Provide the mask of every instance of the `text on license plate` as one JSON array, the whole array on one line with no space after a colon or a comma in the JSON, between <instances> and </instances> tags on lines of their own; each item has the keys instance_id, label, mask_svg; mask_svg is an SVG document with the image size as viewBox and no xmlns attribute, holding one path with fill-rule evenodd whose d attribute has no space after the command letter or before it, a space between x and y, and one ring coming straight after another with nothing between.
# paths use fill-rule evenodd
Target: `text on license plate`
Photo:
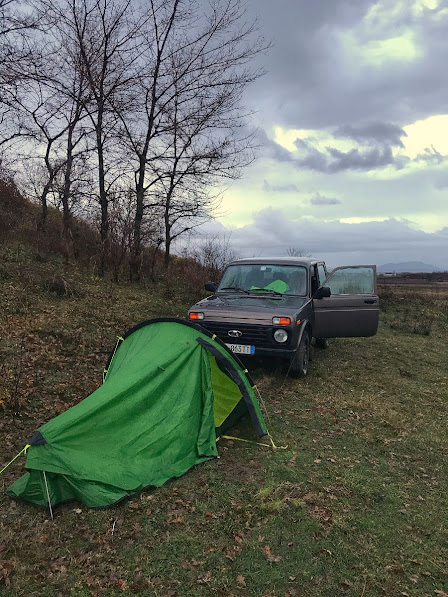
<instances>
[{"instance_id":1,"label":"text on license plate","mask_svg":"<svg viewBox=\"0 0 448 597\"><path fill-rule=\"evenodd\" d=\"M255 346L251 345L228 344L227 345L226 343L227 346L232 352L240 354L244 354L253 355L255 352Z\"/></svg>"}]
</instances>

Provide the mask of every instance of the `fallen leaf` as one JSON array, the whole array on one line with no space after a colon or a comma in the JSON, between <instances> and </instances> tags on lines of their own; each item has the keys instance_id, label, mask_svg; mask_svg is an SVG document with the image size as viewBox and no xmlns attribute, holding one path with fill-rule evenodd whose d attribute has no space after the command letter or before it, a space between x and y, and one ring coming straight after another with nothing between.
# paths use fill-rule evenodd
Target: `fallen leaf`
<instances>
[{"instance_id":1,"label":"fallen leaf","mask_svg":"<svg viewBox=\"0 0 448 597\"><path fill-rule=\"evenodd\" d=\"M203 560L196 560L195 558L191 558L193 559L185 561L182 563L182 567L185 568L189 568L196 567L200 565L205 563L205 561Z\"/></svg>"},{"instance_id":2,"label":"fallen leaf","mask_svg":"<svg viewBox=\"0 0 448 597\"><path fill-rule=\"evenodd\" d=\"M119 590L123 592L126 591L127 587L127 580L125 579L119 579L115 581L115 585Z\"/></svg>"},{"instance_id":3,"label":"fallen leaf","mask_svg":"<svg viewBox=\"0 0 448 597\"><path fill-rule=\"evenodd\" d=\"M14 560L4 560L0 561L0 579L5 578L15 569L16 565L16 561Z\"/></svg>"},{"instance_id":4,"label":"fallen leaf","mask_svg":"<svg viewBox=\"0 0 448 597\"><path fill-rule=\"evenodd\" d=\"M233 561L237 553L241 552L242 548L240 546L234 545L233 546L229 546L226 550L225 555L225 557L232 561Z\"/></svg>"},{"instance_id":5,"label":"fallen leaf","mask_svg":"<svg viewBox=\"0 0 448 597\"><path fill-rule=\"evenodd\" d=\"M242 575L238 575L236 579L236 580L239 585L246 586L246 582L244 577Z\"/></svg>"},{"instance_id":6,"label":"fallen leaf","mask_svg":"<svg viewBox=\"0 0 448 597\"><path fill-rule=\"evenodd\" d=\"M271 562L278 562L281 560L281 556L275 555L272 553L269 544L266 544L262 549L263 553L266 555L267 559Z\"/></svg>"},{"instance_id":7,"label":"fallen leaf","mask_svg":"<svg viewBox=\"0 0 448 597\"><path fill-rule=\"evenodd\" d=\"M205 584L210 582L212 578L212 574L211 571L207 571L197 577L197 583L200 584Z\"/></svg>"},{"instance_id":8,"label":"fallen leaf","mask_svg":"<svg viewBox=\"0 0 448 597\"><path fill-rule=\"evenodd\" d=\"M404 572L403 567L401 564L397 563L393 563L391 564L386 566L384 570L396 573L402 573Z\"/></svg>"}]
</instances>

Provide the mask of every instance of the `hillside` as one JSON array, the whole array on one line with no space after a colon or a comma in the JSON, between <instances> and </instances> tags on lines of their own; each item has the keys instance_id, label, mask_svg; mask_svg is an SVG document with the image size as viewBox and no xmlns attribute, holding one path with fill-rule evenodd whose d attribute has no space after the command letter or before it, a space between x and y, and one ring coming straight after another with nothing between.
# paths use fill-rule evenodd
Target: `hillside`
<instances>
[{"instance_id":1,"label":"hillside","mask_svg":"<svg viewBox=\"0 0 448 597\"><path fill-rule=\"evenodd\" d=\"M440 272L440 269L433 265L418 261L414 261L410 262L388 263L378 266L377 270L380 273L421 273Z\"/></svg>"},{"instance_id":2,"label":"hillside","mask_svg":"<svg viewBox=\"0 0 448 597\"><path fill-rule=\"evenodd\" d=\"M447 294L431 298L401 294L389 287L384 291L380 331L374 338L335 340L327 351L315 350L310 376L302 381L285 378L285 372L272 364L253 371L273 438L283 449L275 450L228 439L219 442L220 457L157 490L144 492L122 506L104 510L91 510L74 503L59 507L52 522L47 512L0 495L0 593L6 597L29 595L85 597L123 595L277 597L291 596L430 595L448 592L448 538L444 516L448 505L448 391L446 334L448 330ZM143 285L117 284L98 278L89 263L72 263L56 253L41 260L26 242L0 244L0 463L8 463L40 425L80 400L98 387L106 358L118 335L141 320L159 316L183 316L195 297L185 283L171 279ZM0 476L3 490L23 472L23 456ZM243 422L231 434L251 441L256 439L249 424Z\"/></svg>"}]
</instances>

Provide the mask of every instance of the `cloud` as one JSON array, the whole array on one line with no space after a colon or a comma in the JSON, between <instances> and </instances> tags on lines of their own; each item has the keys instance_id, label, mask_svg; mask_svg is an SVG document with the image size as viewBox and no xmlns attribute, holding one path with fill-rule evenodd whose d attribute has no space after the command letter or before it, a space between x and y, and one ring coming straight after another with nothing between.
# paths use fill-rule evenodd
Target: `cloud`
<instances>
[{"instance_id":1,"label":"cloud","mask_svg":"<svg viewBox=\"0 0 448 597\"><path fill-rule=\"evenodd\" d=\"M250 93L256 108L262 111L264 122L268 119L288 128L304 128L339 127L343 122L354 126L366 121L386 121L400 125L446 111L446 98L448 94L448 78L443 76L448 58L448 45L446 41L448 14L445 0L431 10L424 7L420 1L360 0L321 0L317 3L300 0L283 0L281 11L273 0L250 0L254 13L259 14L265 35L274 40L274 47L264 59L268 74L252 87Z\"/></svg>"},{"instance_id":2,"label":"cloud","mask_svg":"<svg viewBox=\"0 0 448 597\"><path fill-rule=\"evenodd\" d=\"M294 184L276 185L272 185L264 178L263 183L262 190L266 192L283 193L287 193L298 192L298 187Z\"/></svg>"},{"instance_id":3,"label":"cloud","mask_svg":"<svg viewBox=\"0 0 448 597\"><path fill-rule=\"evenodd\" d=\"M447 233L433 231L448 225L448 203L444 200L448 184L446 157L448 153L448 77L444 76L448 59L448 0L321 0L315 3L304 0L282 0L281 7L271 0L246 0L253 15L258 15L263 32L275 44L258 62L268 73L248 88L245 101L254 111L254 124L262 128L260 159L245 171L244 178L232 184L222 203L229 211L224 220L236 226L235 241L247 255L277 251L278 255L288 246L298 246L325 257L335 265L345 262L375 261L379 263L415 260L428 262L440 267L447 266L448 252ZM342 204L312 203L317 188L324 198L342 198ZM311 215L334 213L347 223L317 221ZM298 197L293 191L277 197L277 188L290 184L300 189ZM261 209L274 206L284 208L284 215ZM348 223L362 219L387 219L383 222ZM289 223L287 214L303 216ZM264 178L268 182L264 192L259 192Z\"/></svg>"},{"instance_id":4,"label":"cloud","mask_svg":"<svg viewBox=\"0 0 448 597\"><path fill-rule=\"evenodd\" d=\"M434 188L438 190L443 190L447 188L448 188L448 172L443 172L436 176L434 182Z\"/></svg>"},{"instance_id":5,"label":"cloud","mask_svg":"<svg viewBox=\"0 0 448 597\"><path fill-rule=\"evenodd\" d=\"M378 143L392 146L405 147L400 137L407 137L406 132L399 126L391 123L375 121L377 122L370 122L353 125L348 124L338 127L334 133L335 137L349 138L360 143L367 142L373 144Z\"/></svg>"},{"instance_id":6,"label":"cloud","mask_svg":"<svg viewBox=\"0 0 448 597\"><path fill-rule=\"evenodd\" d=\"M317 206L326 205L334 205L343 203L339 200L340 199L321 196L318 192L315 197L311 198L310 203L313 205L319 205Z\"/></svg>"},{"instance_id":7,"label":"cloud","mask_svg":"<svg viewBox=\"0 0 448 597\"><path fill-rule=\"evenodd\" d=\"M404 156L394 156L390 146L377 147L361 149L355 148L345 152L333 147L326 147L325 151L320 151L305 140L301 139L296 139L296 145L302 155L303 156L293 160L297 168L306 168L320 172L331 173L336 173L346 171L364 171L366 172L391 166L398 170L403 168L409 160Z\"/></svg>"},{"instance_id":8,"label":"cloud","mask_svg":"<svg viewBox=\"0 0 448 597\"><path fill-rule=\"evenodd\" d=\"M268 137L267 133L262 129L258 129L256 132L256 140L261 146L263 150L264 155L276 161L281 162L291 162L293 158L290 152L280 145Z\"/></svg>"},{"instance_id":9,"label":"cloud","mask_svg":"<svg viewBox=\"0 0 448 597\"><path fill-rule=\"evenodd\" d=\"M383 168L390 165L394 166L398 168L402 167L398 161L394 157L390 147L376 148L370 149L366 151L361 151L356 148L347 152L343 152L335 148L329 147L328 151L333 161L329 161L327 171L332 172L339 172L345 170L357 170L370 171L376 169Z\"/></svg>"},{"instance_id":10,"label":"cloud","mask_svg":"<svg viewBox=\"0 0 448 597\"><path fill-rule=\"evenodd\" d=\"M425 148L424 153L418 154L415 158L415 162L425 162L428 164L440 164L448 159L448 156L443 155L432 146L429 148Z\"/></svg>"},{"instance_id":11,"label":"cloud","mask_svg":"<svg viewBox=\"0 0 448 597\"><path fill-rule=\"evenodd\" d=\"M326 221L305 217L291 218L291 214L277 209L269 208L255 213L252 223L231 231L231 246L244 256L259 255L285 255L288 247L293 246L300 248L316 257L322 257L332 266L360 263L368 263L381 264L391 262L424 261L442 269L448 269L448 227L431 234L414 228L411 222L390 218L384 221L373 221L354 224L343 223L338 220Z\"/></svg>"}]
</instances>

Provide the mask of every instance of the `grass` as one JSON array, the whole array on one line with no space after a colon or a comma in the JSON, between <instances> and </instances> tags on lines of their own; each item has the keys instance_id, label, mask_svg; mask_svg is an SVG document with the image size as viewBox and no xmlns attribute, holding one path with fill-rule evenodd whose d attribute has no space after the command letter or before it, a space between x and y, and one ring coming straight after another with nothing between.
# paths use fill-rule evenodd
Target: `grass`
<instances>
[{"instance_id":1,"label":"grass","mask_svg":"<svg viewBox=\"0 0 448 597\"><path fill-rule=\"evenodd\" d=\"M237 441L220 440L220 458L197 468L157 490L144 492L120 507L95 511L75 503L59 507L52 522L47 512L0 495L0 594L6 597L28 596L200 596L217 595L242 597L440 595L448 592L448 403L447 296L443 293L426 302L387 290L379 333L371 339L335 339L327 350L315 349L310 376L303 380L286 379L282 370L258 369L253 373L265 401L275 442L288 448L276 451ZM3 254L0 282L0 398L3 402L0 424L0 463L10 459L41 424L92 392L100 381L103 366L117 336L140 320L163 315L184 317L189 299L184 287L113 285L58 262L35 263L25 249ZM48 290L56 269L70 291L62 297ZM4 489L22 472L23 460L11 466L0 479ZM244 420L232 435L254 439L249 422ZM409 324L427 316L433 324L414 329Z\"/></svg>"}]
</instances>

